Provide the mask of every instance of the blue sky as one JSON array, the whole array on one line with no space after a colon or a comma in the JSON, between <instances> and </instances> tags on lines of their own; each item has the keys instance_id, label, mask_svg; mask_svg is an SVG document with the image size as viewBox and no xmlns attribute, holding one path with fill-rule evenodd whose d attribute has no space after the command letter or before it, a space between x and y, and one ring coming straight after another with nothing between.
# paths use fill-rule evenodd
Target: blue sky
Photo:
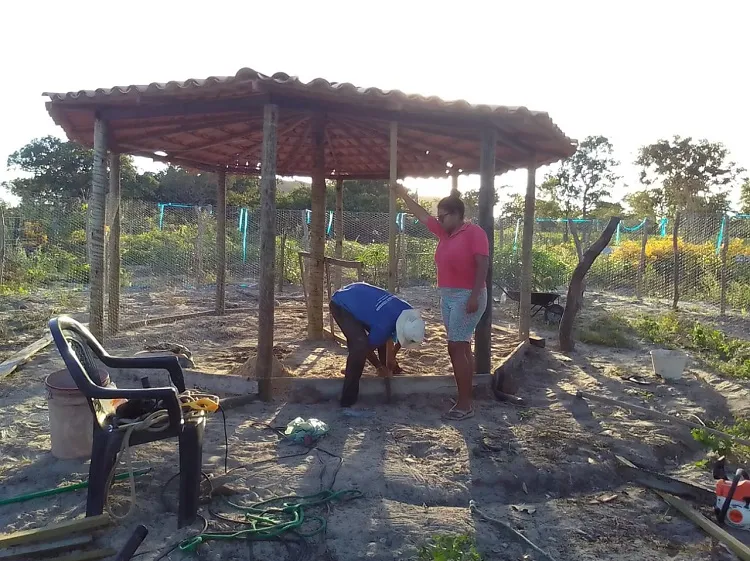
<instances>
[{"instance_id":1,"label":"blue sky","mask_svg":"<svg viewBox=\"0 0 750 561\"><path fill-rule=\"evenodd\" d=\"M337 1L235 2L216 0L209 3L135 0L126 3L37 1L4 4L0 11L0 127L0 183L17 175L4 167L8 155L34 137L62 133L45 113L42 91L59 91L232 74L244 65L269 74L280 70L307 79L316 77L483 103L522 105L547 112L571 138L600 133L610 138L622 163L623 182L615 192L617 198L639 186L636 171L631 164L639 146L675 134L724 142L739 165L750 169L750 112L748 108L746 23L750 20L750 3L741 0L712 2L659 0L620 2L559 1L513 2L436 2L384 0L375 4ZM436 197L449 191L448 181L411 180L406 185ZM519 171L497 178L497 185L511 184L511 192L523 189L526 174ZM462 178L460 187L476 187L477 177Z\"/></svg>"}]
</instances>

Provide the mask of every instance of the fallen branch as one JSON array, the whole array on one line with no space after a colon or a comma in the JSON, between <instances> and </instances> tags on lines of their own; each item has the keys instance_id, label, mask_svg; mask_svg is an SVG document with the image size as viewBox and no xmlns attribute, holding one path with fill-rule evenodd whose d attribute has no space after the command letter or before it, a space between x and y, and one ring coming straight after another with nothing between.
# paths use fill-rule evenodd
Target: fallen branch
<instances>
[{"instance_id":1,"label":"fallen branch","mask_svg":"<svg viewBox=\"0 0 750 561\"><path fill-rule=\"evenodd\" d=\"M502 527L512 533L517 538L530 547L542 556L550 561L557 561L552 556L543 550L521 533L505 522L487 515L477 508L476 504L472 499L469 504L470 511L477 514L478 516L486 521L493 523Z\"/></svg>"},{"instance_id":2,"label":"fallen branch","mask_svg":"<svg viewBox=\"0 0 750 561\"><path fill-rule=\"evenodd\" d=\"M672 422L696 429L700 429L709 433L732 441L746 446L750 446L750 440L745 439L731 435L727 433L684 419L663 413L654 409L650 409L608 398L581 391L577 391L576 399L584 398L638 412L651 417L654 417Z\"/></svg>"},{"instance_id":3,"label":"fallen branch","mask_svg":"<svg viewBox=\"0 0 750 561\"><path fill-rule=\"evenodd\" d=\"M610 242L620 221L620 217L612 217L604 230L597 240L586 250L574 271L569 285L565 308L559 329L560 351L567 352L574 350L573 329L575 318L579 308L582 297L582 289L585 276L598 256Z\"/></svg>"}]
</instances>

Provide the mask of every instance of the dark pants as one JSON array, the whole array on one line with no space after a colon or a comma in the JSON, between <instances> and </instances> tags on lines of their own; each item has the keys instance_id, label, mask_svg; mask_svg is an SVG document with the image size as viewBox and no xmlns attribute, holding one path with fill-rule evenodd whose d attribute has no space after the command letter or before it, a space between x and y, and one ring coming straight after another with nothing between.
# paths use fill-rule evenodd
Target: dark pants
<instances>
[{"instance_id":1,"label":"dark pants","mask_svg":"<svg viewBox=\"0 0 750 561\"><path fill-rule=\"evenodd\" d=\"M370 350L368 338L368 329L366 325L357 319L348 311L332 301L329 305L330 312L347 340L348 355L346 365L344 383L340 403L344 408L355 404L358 398L359 390L359 384ZM385 365L385 346L378 348L379 360Z\"/></svg>"}]
</instances>

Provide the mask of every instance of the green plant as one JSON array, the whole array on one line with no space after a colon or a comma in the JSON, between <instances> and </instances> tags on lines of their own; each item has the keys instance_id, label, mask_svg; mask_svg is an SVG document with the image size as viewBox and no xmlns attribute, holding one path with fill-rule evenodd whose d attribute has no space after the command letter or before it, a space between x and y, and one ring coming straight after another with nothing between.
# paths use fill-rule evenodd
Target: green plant
<instances>
[{"instance_id":1,"label":"green plant","mask_svg":"<svg viewBox=\"0 0 750 561\"><path fill-rule=\"evenodd\" d=\"M640 336L653 343L669 348L680 348L692 351L694 356L725 376L750 380L750 342L728 336L722 331L696 321L684 319L673 313L661 316L638 318L632 322L632 326Z\"/></svg>"},{"instance_id":2,"label":"green plant","mask_svg":"<svg viewBox=\"0 0 750 561\"><path fill-rule=\"evenodd\" d=\"M418 561L483 561L483 557L478 552L475 547L474 541L469 535L435 535L430 539L429 543L421 547L418 554Z\"/></svg>"},{"instance_id":3,"label":"green plant","mask_svg":"<svg viewBox=\"0 0 750 561\"><path fill-rule=\"evenodd\" d=\"M710 433L704 429L693 429L691 433L694 439L716 454L729 457L731 459L743 462L750 460L750 447L744 445L736 444L732 439ZM729 425L719 422L711 422L707 423L708 428L712 428L726 433L732 436L745 439L750 439L750 419L736 419L734 425Z\"/></svg>"}]
</instances>

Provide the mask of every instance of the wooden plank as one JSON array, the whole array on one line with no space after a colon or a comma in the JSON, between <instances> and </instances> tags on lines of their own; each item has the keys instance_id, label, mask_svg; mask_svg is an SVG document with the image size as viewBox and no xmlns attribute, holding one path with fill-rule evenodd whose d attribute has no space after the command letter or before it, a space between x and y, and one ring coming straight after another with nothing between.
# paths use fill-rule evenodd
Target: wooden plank
<instances>
[{"instance_id":1,"label":"wooden plank","mask_svg":"<svg viewBox=\"0 0 750 561\"><path fill-rule=\"evenodd\" d=\"M259 374L258 381L259 395L262 401L270 401L272 397L272 386L270 379L272 372L274 331L275 275L276 190L277 136L278 106L268 104L264 108L263 142L260 213L260 264L258 319L258 337L256 370Z\"/></svg>"},{"instance_id":2,"label":"wooden plank","mask_svg":"<svg viewBox=\"0 0 750 561\"><path fill-rule=\"evenodd\" d=\"M730 227L731 219L728 215L724 215L723 222L723 234L721 250L721 286L720 309L720 315L725 317L726 311L726 306L728 278L728 271L727 262L730 234Z\"/></svg>"},{"instance_id":3,"label":"wooden plank","mask_svg":"<svg viewBox=\"0 0 750 561\"><path fill-rule=\"evenodd\" d=\"M95 516L76 519L53 524L40 528L19 531L9 534L0 534L0 548L5 548L13 546L32 543L42 541L48 541L59 538L65 537L71 534L88 531L104 527L111 522L110 517L106 514Z\"/></svg>"},{"instance_id":4,"label":"wooden plank","mask_svg":"<svg viewBox=\"0 0 750 561\"><path fill-rule=\"evenodd\" d=\"M314 115L313 120L312 139L313 167L312 172L310 234L310 256L308 264L308 303L307 334L309 340L317 340L322 338L323 323L325 248L326 193L325 176L325 130L326 124L324 115Z\"/></svg>"},{"instance_id":5,"label":"wooden plank","mask_svg":"<svg viewBox=\"0 0 750 561\"><path fill-rule=\"evenodd\" d=\"M388 289L391 293L395 293L397 282L397 265L396 242L397 229L396 220L397 209L396 196L396 190L398 175L398 125L395 121L390 123L389 170L390 170L389 193L389 226L388 231L389 235L388 250L389 261L388 262Z\"/></svg>"},{"instance_id":6,"label":"wooden plank","mask_svg":"<svg viewBox=\"0 0 750 561\"><path fill-rule=\"evenodd\" d=\"M27 559L32 556L47 555L62 551L69 550L80 546L89 544L93 541L93 537L89 535L83 535L50 542L19 546L0 551L0 560L21 559Z\"/></svg>"},{"instance_id":7,"label":"wooden plank","mask_svg":"<svg viewBox=\"0 0 750 561\"><path fill-rule=\"evenodd\" d=\"M226 179L226 172L221 171L216 174L217 184L217 207L216 212L217 220L216 243L216 256L217 260L216 279L216 288L215 307L217 315L223 315L225 311L226 301L226 199L227 192Z\"/></svg>"},{"instance_id":8,"label":"wooden plank","mask_svg":"<svg viewBox=\"0 0 750 561\"><path fill-rule=\"evenodd\" d=\"M723 543L743 561L750 561L750 548L713 522L691 507L688 503L681 499L660 491L655 491L663 500L676 509L692 522L703 530L713 538Z\"/></svg>"},{"instance_id":9,"label":"wooden plank","mask_svg":"<svg viewBox=\"0 0 750 561\"><path fill-rule=\"evenodd\" d=\"M532 269L532 253L535 207L536 186L535 182L536 162L536 156L529 158L527 184L524 210L521 260L522 264L519 309L519 338L523 340L527 339L530 331L531 313Z\"/></svg>"},{"instance_id":10,"label":"wooden plank","mask_svg":"<svg viewBox=\"0 0 750 561\"><path fill-rule=\"evenodd\" d=\"M104 305L105 287L104 254L104 233L106 202L105 198L107 182L107 124L100 118L96 118L94 125L93 175L88 212L89 281L90 285L89 306L90 317L89 322L89 330L100 342L104 343Z\"/></svg>"},{"instance_id":11,"label":"wooden plank","mask_svg":"<svg viewBox=\"0 0 750 561\"><path fill-rule=\"evenodd\" d=\"M614 455L618 463L617 467L618 471L622 473L630 480L650 489L657 490L698 501L704 504L710 504L715 501L716 496L713 489L702 487L686 481L636 466L631 462L622 456Z\"/></svg>"},{"instance_id":12,"label":"wooden plank","mask_svg":"<svg viewBox=\"0 0 750 561\"><path fill-rule=\"evenodd\" d=\"M597 395L582 391L577 391L577 398L584 398L613 406L619 407L637 412L653 418L657 418L686 426L695 429L699 429L722 438L727 439L746 446L750 446L750 440L734 436L718 430L707 427L703 425L651 409L642 407L617 400Z\"/></svg>"},{"instance_id":13,"label":"wooden plank","mask_svg":"<svg viewBox=\"0 0 750 561\"><path fill-rule=\"evenodd\" d=\"M341 344L345 346L346 346L347 342L345 338L324 328L323 331L325 336L332 339Z\"/></svg>"},{"instance_id":14,"label":"wooden plank","mask_svg":"<svg viewBox=\"0 0 750 561\"><path fill-rule=\"evenodd\" d=\"M493 281L494 227L494 218L495 172L496 132L494 128L484 128L481 134L480 167L480 182L478 206L478 223L487 236L489 244L489 260L486 280L487 300L487 305L475 331L475 345L476 373L491 373L491 351L493 303L492 297Z\"/></svg>"},{"instance_id":15,"label":"wooden plank","mask_svg":"<svg viewBox=\"0 0 750 561\"><path fill-rule=\"evenodd\" d=\"M19 351L0 364L0 380L6 377L16 370L20 366L28 362L36 354L48 346L52 341L52 335L48 334Z\"/></svg>"},{"instance_id":16,"label":"wooden plank","mask_svg":"<svg viewBox=\"0 0 750 561\"><path fill-rule=\"evenodd\" d=\"M121 234L121 155L112 153L109 158L110 171L109 182L109 199L107 203L108 214L111 222L107 225L109 230L107 251L108 257L108 269L107 273L108 283L108 307L107 322L108 332L113 335L118 332L120 321L120 288L121 280L120 276L121 264L120 240Z\"/></svg>"},{"instance_id":17,"label":"wooden plank","mask_svg":"<svg viewBox=\"0 0 750 561\"><path fill-rule=\"evenodd\" d=\"M117 553L114 549L108 548L98 549L72 553L69 555L55 557L56 561L93 561L116 555Z\"/></svg>"},{"instance_id":18,"label":"wooden plank","mask_svg":"<svg viewBox=\"0 0 750 561\"><path fill-rule=\"evenodd\" d=\"M636 293L637 298L642 298L645 286L646 255L646 251L648 239L648 229L650 224L648 218L646 218L643 225L643 229L641 239L641 246L638 270L637 272Z\"/></svg>"}]
</instances>

